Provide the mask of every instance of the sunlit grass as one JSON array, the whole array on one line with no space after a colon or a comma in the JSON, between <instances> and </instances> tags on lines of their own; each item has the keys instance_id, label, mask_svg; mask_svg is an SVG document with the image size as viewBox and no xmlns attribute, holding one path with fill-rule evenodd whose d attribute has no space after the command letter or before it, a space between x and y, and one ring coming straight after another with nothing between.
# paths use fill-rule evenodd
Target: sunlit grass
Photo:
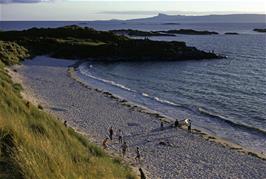
<instances>
[{"instance_id":1,"label":"sunlit grass","mask_svg":"<svg viewBox=\"0 0 266 179\"><path fill-rule=\"evenodd\" d=\"M119 178L136 178L130 168L105 154L103 150L91 143L83 136L77 133L71 128L65 127L62 123L32 104L22 99L20 92L22 89L19 84L14 84L4 68L6 66L1 61L7 61L7 59L3 60L4 56L0 58L0 149L1 153L0 162L0 178L5 178L9 177L16 178L102 178L114 179ZM16 53L13 53L15 61L16 61ZM9 56L8 51L5 51Z\"/></svg>"},{"instance_id":2,"label":"sunlit grass","mask_svg":"<svg viewBox=\"0 0 266 179\"><path fill-rule=\"evenodd\" d=\"M58 42L64 44L82 45L86 45L95 46L102 45L106 44L106 43L99 41L94 41L89 39L83 40L85 39L79 39L70 38L66 39L54 39Z\"/></svg>"}]
</instances>

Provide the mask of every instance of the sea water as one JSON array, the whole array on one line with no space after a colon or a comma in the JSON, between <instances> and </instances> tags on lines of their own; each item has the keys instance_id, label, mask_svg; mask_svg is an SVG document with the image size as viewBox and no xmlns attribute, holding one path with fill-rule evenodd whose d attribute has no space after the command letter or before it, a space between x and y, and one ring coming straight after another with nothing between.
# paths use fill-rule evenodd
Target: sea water
<instances>
[{"instance_id":1,"label":"sea water","mask_svg":"<svg viewBox=\"0 0 266 179\"><path fill-rule=\"evenodd\" d=\"M171 117L181 120L187 118L191 118L193 126L209 133L231 141L244 147L261 152L266 152L266 34L260 34L248 33L248 29L242 30L243 34L235 28L234 32L239 32L239 35L212 35L202 36L178 35L175 37L154 37L149 39L155 40L174 41L185 41L188 46L194 46L202 50L215 52L227 56L227 59L181 61L171 62L134 62L98 63L87 63L80 65L79 72L81 78L90 84L118 95L129 100L151 108Z\"/></svg>"}]
</instances>

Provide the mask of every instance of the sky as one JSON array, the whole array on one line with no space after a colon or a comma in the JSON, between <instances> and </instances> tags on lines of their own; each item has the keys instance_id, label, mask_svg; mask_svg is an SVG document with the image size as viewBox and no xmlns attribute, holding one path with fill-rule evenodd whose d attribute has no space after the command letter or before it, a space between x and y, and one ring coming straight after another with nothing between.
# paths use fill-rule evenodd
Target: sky
<instances>
[{"instance_id":1,"label":"sky","mask_svg":"<svg viewBox=\"0 0 266 179\"><path fill-rule=\"evenodd\" d=\"M150 17L162 13L173 15L177 14L182 15L195 15L218 14L252 13L261 14L266 14L266 0L189 0L145 0L147 1L139 0L132 1L128 0L118 1L107 0L103 1L83 0L0 0L0 21L9 20L98 20L121 19L131 19L135 18Z\"/></svg>"}]
</instances>

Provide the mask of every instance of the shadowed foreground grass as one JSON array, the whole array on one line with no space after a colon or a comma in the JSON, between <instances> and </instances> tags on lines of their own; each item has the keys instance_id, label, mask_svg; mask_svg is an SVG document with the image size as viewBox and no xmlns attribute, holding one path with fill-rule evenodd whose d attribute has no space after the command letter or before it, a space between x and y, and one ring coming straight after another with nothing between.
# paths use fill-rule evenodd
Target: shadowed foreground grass
<instances>
[{"instance_id":1,"label":"shadowed foreground grass","mask_svg":"<svg viewBox=\"0 0 266 179\"><path fill-rule=\"evenodd\" d=\"M92 144L84 137L77 133L71 128L67 128L59 121L52 116L44 112L26 101L23 100L20 94L22 87L18 84L14 84L11 79L6 70L4 69L6 65L10 65L19 62L19 60L27 56L27 50L15 44L0 41L0 131L0 178L109 178L136 178L130 168L121 163L120 159L113 159L108 156L98 147ZM8 61L12 58L12 62Z\"/></svg>"}]
</instances>

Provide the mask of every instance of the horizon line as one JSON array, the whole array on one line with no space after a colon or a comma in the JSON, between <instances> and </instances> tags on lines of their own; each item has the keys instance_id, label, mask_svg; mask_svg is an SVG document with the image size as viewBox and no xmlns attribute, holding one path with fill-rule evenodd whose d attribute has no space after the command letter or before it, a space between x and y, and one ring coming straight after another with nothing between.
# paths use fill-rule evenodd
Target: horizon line
<instances>
[{"instance_id":1,"label":"horizon line","mask_svg":"<svg viewBox=\"0 0 266 179\"><path fill-rule=\"evenodd\" d=\"M73 20L61 19L43 19L37 20L23 19L25 20L20 19L16 20L10 19L11 20L5 19L0 19L0 25L4 20L5 22L12 21L22 21L20 22L27 21L36 21L34 22L41 21L69 21L67 22L76 21L121 21L134 20L147 18L156 17L160 15L173 16L194 16L192 17L201 16L219 16L236 15L265 15L266 17L266 13L245 13L240 12L232 13L233 12L226 14L217 14L213 13L209 14L194 14L196 15L188 14L168 14L164 13L169 11L161 11L156 13L158 14L156 15L152 15L151 13L149 17L148 15L138 18L120 19L92 19L79 19ZM101 13L106 12L104 11L100 12L98 13ZM149 12L147 11L142 11L145 12ZM138 11L133 11L136 12ZM136 14L131 14L134 15ZM121 10L120 12L122 12ZM140 12L139 10L138 12ZM150 12L152 12L151 10ZM172 12L174 12L173 10Z\"/></svg>"}]
</instances>

